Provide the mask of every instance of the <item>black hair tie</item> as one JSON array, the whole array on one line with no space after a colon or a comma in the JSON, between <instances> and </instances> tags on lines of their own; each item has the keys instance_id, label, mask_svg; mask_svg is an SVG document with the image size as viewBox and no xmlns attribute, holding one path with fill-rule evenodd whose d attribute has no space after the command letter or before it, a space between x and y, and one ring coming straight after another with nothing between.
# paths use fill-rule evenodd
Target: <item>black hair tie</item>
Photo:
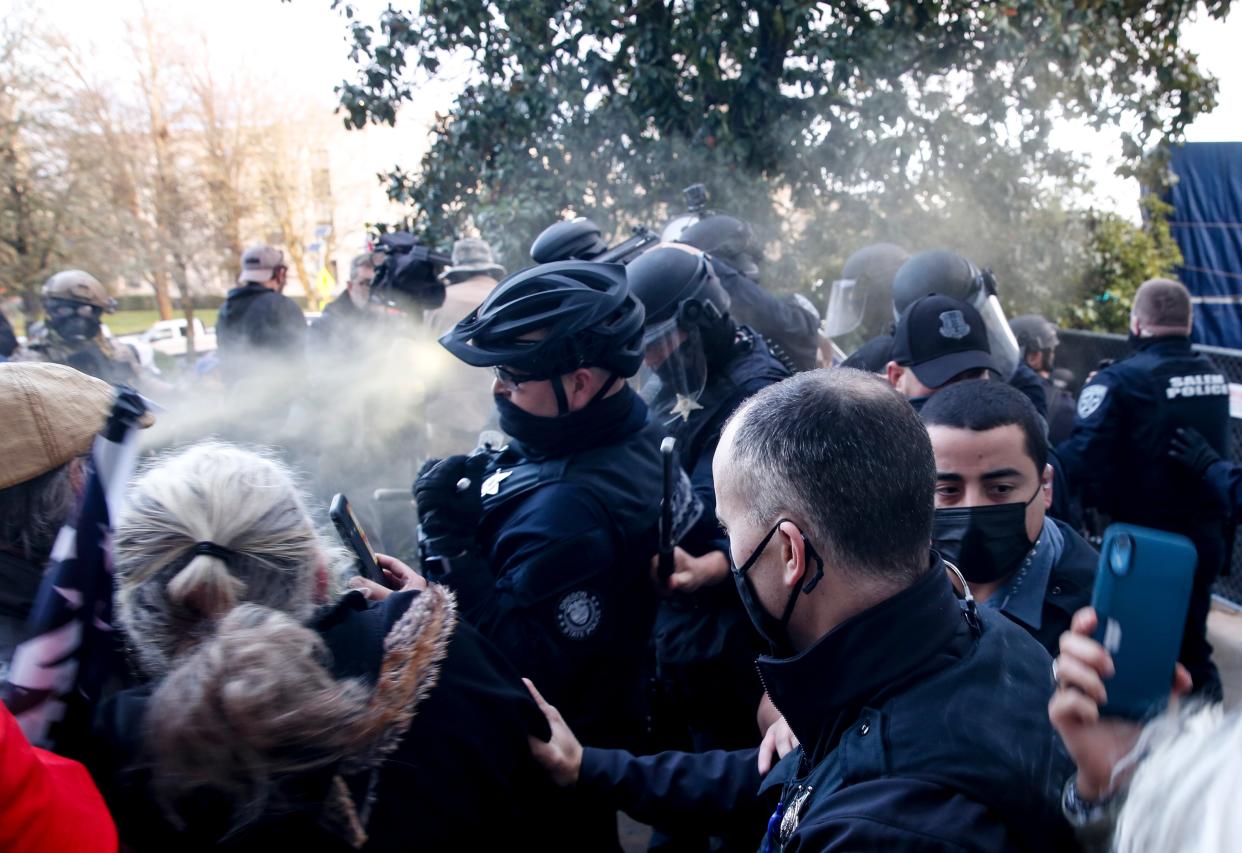
<instances>
[{"instance_id":1,"label":"black hair tie","mask_svg":"<svg viewBox=\"0 0 1242 853\"><path fill-rule=\"evenodd\" d=\"M193 549L193 553L197 555L205 555L212 556L227 562L232 558L236 556L236 552L209 541L201 541L196 543Z\"/></svg>"}]
</instances>

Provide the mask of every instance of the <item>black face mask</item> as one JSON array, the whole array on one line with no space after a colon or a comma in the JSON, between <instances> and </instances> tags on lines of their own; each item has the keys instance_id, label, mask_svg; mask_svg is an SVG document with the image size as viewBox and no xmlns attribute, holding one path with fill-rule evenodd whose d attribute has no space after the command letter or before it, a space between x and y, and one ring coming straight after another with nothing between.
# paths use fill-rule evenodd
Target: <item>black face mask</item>
<instances>
[{"instance_id":1,"label":"black face mask","mask_svg":"<svg viewBox=\"0 0 1242 853\"><path fill-rule=\"evenodd\" d=\"M77 315L55 318L48 321L49 326L64 340L72 342L79 342L94 339L101 331L101 320L97 317L86 317Z\"/></svg>"},{"instance_id":2,"label":"black face mask","mask_svg":"<svg viewBox=\"0 0 1242 853\"><path fill-rule=\"evenodd\" d=\"M645 420L646 410L635 392L627 386L609 397L597 398L580 410L559 416L548 417L530 414L505 397L497 395L495 401L499 416L500 428L533 455L548 458L560 457L585 448L599 445L632 429L634 419ZM613 384L610 380L600 391L604 392Z\"/></svg>"},{"instance_id":3,"label":"black face mask","mask_svg":"<svg viewBox=\"0 0 1242 853\"><path fill-rule=\"evenodd\" d=\"M788 634L788 625L798 600L799 593L810 593L824 576L823 561L803 533L802 537L807 562L816 564L816 574L808 584L805 571L792 590L780 617L773 616L764 608L747 576L781 525L790 519L782 518L764 537L740 568L733 564L731 551L728 552L733 578L744 608L758 633L769 646L773 657L781 658L794 656L795 650Z\"/></svg>"},{"instance_id":4,"label":"black face mask","mask_svg":"<svg viewBox=\"0 0 1242 853\"><path fill-rule=\"evenodd\" d=\"M961 508L943 508L935 510L933 545L946 560L956 565L969 582L984 584L1000 580L1015 571L1033 545L1026 533L1026 509L1042 492L1042 484L1028 502Z\"/></svg>"}]
</instances>

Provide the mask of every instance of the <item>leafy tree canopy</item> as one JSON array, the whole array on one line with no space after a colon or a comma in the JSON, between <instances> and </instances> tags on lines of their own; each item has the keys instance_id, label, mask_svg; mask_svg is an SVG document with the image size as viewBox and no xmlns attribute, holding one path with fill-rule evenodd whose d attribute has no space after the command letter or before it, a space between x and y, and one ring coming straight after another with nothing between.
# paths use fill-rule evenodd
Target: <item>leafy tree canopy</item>
<instances>
[{"instance_id":1,"label":"leafy tree canopy","mask_svg":"<svg viewBox=\"0 0 1242 853\"><path fill-rule=\"evenodd\" d=\"M332 0L347 19L358 76L338 88L347 126L394 122L401 102L415 99L428 78L449 71L466 79L451 109L434 123L432 147L420 163L388 175L389 194L411 204L417 226L443 245L469 221L498 246L509 266L521 265L533 235L568 212L590 216L618 236L638 221L657 225L679 209L680 188L700 180L709 186L713 207L750 220L769 246L768 282L807 291L817 279L831 279L850 250L883 238L909 247L951 246L996 269L1007 302L1026 308L1081 302L1090 258L1090 219L1074 209L1083 165L1050 141L1054 120L1065 119L1121 131L1123 169L1154 186L1162 179L1161 145L1177 140L1191 119L1214 106L1216 85L1179 41L1180 29L1196 9L1217 19L1228 13L1229 0L1188 3L1171 0L919 0L807 2L781 0L424 0L416 13L390 7L377 22L362 21L347 0Z\"/></svg>"}]
</instances>

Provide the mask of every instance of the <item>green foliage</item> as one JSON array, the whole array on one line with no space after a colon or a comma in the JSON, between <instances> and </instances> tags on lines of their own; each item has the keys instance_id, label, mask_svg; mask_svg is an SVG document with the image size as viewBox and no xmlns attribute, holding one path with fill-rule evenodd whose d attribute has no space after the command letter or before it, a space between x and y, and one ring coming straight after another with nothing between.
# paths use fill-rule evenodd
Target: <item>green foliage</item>
<instances>
[{"instance_id":1,"label":"green foliage","mask_svg":"<svg viewBox=\"0 0 1242 853\"><path fill-rule=\"evenodd\" d=\"M1150 278L1172 277L1183 258L1172 237L1167 219L1172 207L1152 194L1143 199L1144 223L1138 226L1111 212L1095 218L1089 224L1089 236L1086 247L1087 261L1074 298L1065 304L1058 320L1064 327L1125 334L1128 330L1130 310L1137 287Z\"/></svg>"},{"instance_id":2,"label":"green foliage","mask_svg":"<svg viewBox=\"0 0 1242 853\"><path fill-rule=\"evenodd\" d=\"M764 278L775 287L806 290L818 279L831 280L852 249L885 239L916 249L951 245L996 271L1011 308L1045 307L1076 285L1086 227L1065 201L1080 190L1081 165L1050 143L1055 116L1123 128L1125 169L1158 187L1162 160L1142 153L1178 136L1195 116L1213 106L1216 86L1179 42L1179 29L1196 6L1176 0L1001 0L918 0L809 2L782 0L423 0L418 15L389 7L376 24L364 23L346 0L333 0L347 18L358 76L338 87L346 125L394 122L398 105L417 96L421 82L447 72L466 81L450 112L437 118L431 148L417 168L389 175L389 195L410 205L415 226L442 246L470 220L497 247L509 268L522 265L529 242L543 227L570 213L590 216L618 237L635 222L658 225L679 210L679 189L700 180L710 186L712 207L752 221L774 260ZM1217 18L1228 12L1229 0L1210 0L1203 8Z\"/></svg>"}]
</instances>

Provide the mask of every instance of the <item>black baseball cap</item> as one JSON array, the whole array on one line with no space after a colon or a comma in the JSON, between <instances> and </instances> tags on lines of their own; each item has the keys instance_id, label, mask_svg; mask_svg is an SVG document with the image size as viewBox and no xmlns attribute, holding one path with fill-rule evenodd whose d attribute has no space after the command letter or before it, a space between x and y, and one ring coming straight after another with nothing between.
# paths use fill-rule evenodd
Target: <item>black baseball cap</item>
<instances>
[{"instance_id":1,"label":"black baseball cap","mask_svg":"<svg viewBox=\"0 0 1242 853\"><path fill-rule=\"evenodd\" d=\"M998 372L991 355L986 327L977 309L962 300L937 294L929 294L912 302L899 318L892 346L892 360L901 365L910 367L919 381L929 388L939 388L963 372L982 369Z\"/></svg>"}]
</instances>

